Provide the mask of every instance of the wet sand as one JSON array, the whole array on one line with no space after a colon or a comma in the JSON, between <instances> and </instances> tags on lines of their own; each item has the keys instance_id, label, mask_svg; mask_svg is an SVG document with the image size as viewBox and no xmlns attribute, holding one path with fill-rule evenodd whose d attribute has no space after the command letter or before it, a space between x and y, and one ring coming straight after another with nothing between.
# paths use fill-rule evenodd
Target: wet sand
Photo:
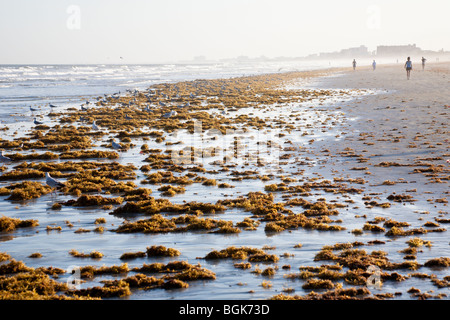
<instances>
[{"instance_id":1,"label":"wet sand","mask_svg":"<svg viewBox=\"0 0 450 320\"><path fill-rule=\"evenodd\" d=\"M22 203L6 200L11 194L2 196L2 215L18 219L37 219L40 225L1 233L0 251L11 255L1 264L8 265L13 258L32 268L53 266L63 271L57 279L64 284L68 278L67 270L74 266L119 266L125 261L119 257L126 252L145 252L142 256L126 261L129 269L116 275L111 270L84 280L78 292L60 288L59 293L77 297L94 293L88 289L97 286L112 288L104 298L153 299L309 299L348 298L409 299L432 298L448 299L448 273L450 250L448 240L448 195L449 163L448 104L449 64L429 64L425 71L414 70L408 82L402 65L378 66L375 72L369 68L343 69L290 75L282 79L250 77L241 83L199 82L196 88L208 88L203 98L184 99L212 116L178 109L178 120L162 121L135 108L127 109L110 122L111 112L88 111L89 123L94 119L109 134L97 136L88 130L74 137L87 144L81 148L113 152L109 138L119 137L128 150L118 152L120 157L99 162L118 162L122 167L105 168L106 174L120 181L112 172L135 172L128 178L135 186L113 185L96 193L84 191L68 174L59 176L71 186L55 195L47 194ZM244 136L249 144L243 159L233 164L220 164L221 154L202 158L202 165L195 164L175 166L151 155L195 144L188 133L178 129L192 125L189 119L202 119L204 127L213 124L222 129L234 127L248 129L231 137ZM258 135L280 129L277 165L271 168L270 162L251 161ZM185 261L191 264L188 271L201 276L189 278L182 271L146 272L142 265L154 263L167 264L176 261ZM150 198L163 199L161 216L165 226L152 224L152 229L132 229L135 224L156 217L148 209ZM133 283L131 277L141 273L164 280L126 292L124 283L106 283L102 280L128 279L128 286ZM82 194L114 198L118 201L100 205L67 205L68 200L86 201ZM179 250L180 254L173 256L152 256L144 251L154 244ZM72 110L55 115L53 126L62 118L73 118L79 127L80 111ZM121 120L126 114L142 121L152 121L156 128L147 128L139 121L131 127ZM164 140L157 140L160 135L120 134L120 130L131 132L135 126L145 132L162 131ZM10 141L18 138L11 132L17 130L23 134L34 128L24 124L19 128L11 128L4 137ZM225 108L215 98L220 89L225 97L235 99ZM267 89L267 84L292 90L280 96ZM188 184L173 183L162 178L172 176L195 181ZM17 149L2 142L6 155L16 157ZM67 161L60 152L58 159L39 159L35 162L51 163ZM378 289L367 282L374 277L381 277L382 286ZM22 161L16 160L4 166L3 176ZM97 218L105 218L104 231L95 231ZM139 188L151 188L151 195L130 192ZM215 139L210 134L201 146L206 149ZM88 254L82 258L69 254L71 249ZM57 175L57 169L34 168L39 176L46 169ZM80 135L90 136L94 144L81 140ZM11 181L5 178L0 187L11 187ZM102 252L102 258L87 255L94 251ZM42 258L29 258L35 252L41 252ZM128 210L126 202L134 202L136 206ZM119 225L131 232L117 232ZM162 114L170 109L155 107ZM123 101L124 105L133 100L131 96ZM158 88L167 93L174 88ZM264 251L249 252L248 247ZM169 184L178 188L160 188ZM176 217L185 217L173 225ZM114 123L122 127L114 131ZM31 148L22 153L31 154Z\"/></svg>"}]
</instances>

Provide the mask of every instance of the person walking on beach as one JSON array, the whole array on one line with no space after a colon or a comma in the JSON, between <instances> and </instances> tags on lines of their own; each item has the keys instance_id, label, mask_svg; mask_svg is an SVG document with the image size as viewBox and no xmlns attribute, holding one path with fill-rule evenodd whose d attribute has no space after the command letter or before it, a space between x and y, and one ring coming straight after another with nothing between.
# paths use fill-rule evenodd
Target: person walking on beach
<instances>
[{"instance_id":1,"label":"person walking on beach","mask_svg":"<svg viewBox=\"0 0 450 320\"><path fill-rule=\"evenodd\" d=\"M422 68L424 71L425 67L425 64L426 60L423 56L421 60L422 60Z\"/></svg>"},{"instance_id":2,"label":"person walking on beach","mask_svg":"<svg viewBox=\"0 0 450 320\"><path fill-rule=\"evenodd\" d=\"M405 68L407 72L407 77L408 81L410 79L410 75L412 68L412 60L411 62L410 57L408 57L406 62L405 64Z\"/></svg>"},{"instance_id":3,"label":"person walking on beach","mask_svg":"<svg viewBox=\"0 0 450 320\"><path fill-rule=\"evenodd\" d=\"M373 71L375 71L376 67L376 62L377 61L373 60L372 67L373 67Z\"/></svg>"},{"instance_id":4,"label":"person walking on beach","mask_svg":"<svg viewBox=\"0 0 450 320\"><path fill-rule=\"evenodd\" d=\"M353 70L357 69L356 68L356 60L354 59L352 63L353 65Z\"/></svg>"}]
</instances>

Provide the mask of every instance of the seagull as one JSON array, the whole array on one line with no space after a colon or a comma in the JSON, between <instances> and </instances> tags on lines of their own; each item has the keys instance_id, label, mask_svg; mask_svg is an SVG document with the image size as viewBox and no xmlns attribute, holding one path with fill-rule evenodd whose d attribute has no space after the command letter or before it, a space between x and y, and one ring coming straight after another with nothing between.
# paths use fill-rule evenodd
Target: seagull
<instances>
[{"instance_id":1,"label":"seagull","mask_svg":"<svg viewBox=\"0 0 450 320\"><path fill-rule=\"evenodd\" d=\"M32 108L30 105L29 109L30 107L30 111L34 112L32 111L38 111L40 110L36 108Z\"/></svg>"},{"instance_id":2,"label":"seagull","mask_svg":"<svg viewBox=\"0 0 450 320\"><path fill-rule=\"evenodd\" d=\"M153 111L151 110L149 105L148 105L144 108L144 111L151 112Z\"/></svg>"},{"instance_id":3,"label":"seagull","mask_svg":"<svg viewBox=\"0 0 450 320\"><path fill-rule=\"evenodd\" d=\"M95 130L99 130L98 126L96 124L94 120L92 124L92 129Z\"/></svg>"},{"instance_id":4,"label":"seagull","mask_svg":"<svg viewBox=\"0 0 450 320\"><path fill-rule=\"evenodd\" d=\"M112 140L111 144L114 149L120 149L122 148L121 145L113 140Z\"/></svg>"},{"instance_id":5,"label":"seagull","mask_svg":"<svg viewBox=\"0 0 450 320\"><path fill-rule=\"evenodd\" d=\"M83 106L85 105L81 105L81 109L82 111L86 111L89 109Z\"/></svg>"},{"instance_id":6,"label":"seagull","mask_svg":"<svg viewBox=\"0 0 450 320\"><path fill-rule=\"evenodd\" d=\"M65 184L51 177L49 173L47 171L46 173L46 181L47 185L48 185L53 188L57 188L64 187L65 185Z\"/></svg>"},{"instance_id":7,"label":"seagull","mask_svg":"<svg viewBox=\"0 0 450 320\"><path fill-rule=\"evenodd\" d=\"M131 117L126 114L125 117L125 119L130 120L133 118Z\"/></svg>"},{"instance_id":8,"label":"seagull","mask_svg":"<svg viewBox=\"0 0 450 320\"><path fill-rule=\"evenodd\" d=\"M4 150L0 151L0 162L8 162L12 161L10 158L3 155L3 151Z\"/></svg>"},{"instance_id":9,"label":"seagull","mask_svg":"<svg viewBox=\"0 0 450 320\"><path fill-rule=\"evenodd\" d=\"M57 106L52 104L48 105L52 108L55 108L59 106Z\"/></svg>"},{"instance_id":10,"label":"seagull","mask_svg":"<svg viewBox=\"0 0 450 320\"><path fill-rule=\"evenodd\" d=\"M169 117L177 115L177 112L175 111L171 111L169 112L164 114L163 117L165 118L169 118Z\"/></svg>"},{"instance_id":11,"label":"seagull","mask_svg":"<svg viewBox=\"0 0 450 320\"><path fill-rule=\"evenodd\" d=\"M166 106L166 104L165 103L160 101L159 104L162 106Z\"/></svg>"},{"instance_id":12,"label":"seagull","mask_svg":"<svg viewBox=\"0 0 450 320\"><path fill-rule=\"evenodd\" d=\"M39 125L44 123L40 121L39 121L35 118L34 119L34 124Z\"/></svg>"}]
</instances>

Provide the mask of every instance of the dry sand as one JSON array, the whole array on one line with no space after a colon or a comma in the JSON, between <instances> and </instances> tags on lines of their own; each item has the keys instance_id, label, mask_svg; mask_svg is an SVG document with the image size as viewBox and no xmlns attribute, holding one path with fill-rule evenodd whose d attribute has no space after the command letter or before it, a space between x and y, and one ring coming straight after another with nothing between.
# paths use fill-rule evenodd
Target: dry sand
<instances>
[{"instance_id":1,"label":"dry sand","mask_svg":"<svg viewBox=\"0 0 450 320\"><path fill-rule=\"evenodd\" d=\"M380 66L374 71L370 68L359 68L354 72L340 72L334 77L322 78L319 83L319 87L334 88L352 88L377 90L381 94L373 95L368 95L349 104L342 104L342 110L348 118L356 118L357 120L348 125L348 131L345 140L356 152L366 150L365 155L374 154L383 158L401 161L404 164L412 164L416 159L441 157L443 159L433 163L446 166L446 159L450 159L449 150L450 137L448 127L450 123L450 63L436 63L427 65L425 71L419 70L413 70L411 79L407 80L405 71L402 64L385 66ZM443 192L448 191L448 185L444 183L440 186ZM371 135L363 140L365 134ZM342 143L335 146L342 147Z\"/></svg>"}]
</instances>

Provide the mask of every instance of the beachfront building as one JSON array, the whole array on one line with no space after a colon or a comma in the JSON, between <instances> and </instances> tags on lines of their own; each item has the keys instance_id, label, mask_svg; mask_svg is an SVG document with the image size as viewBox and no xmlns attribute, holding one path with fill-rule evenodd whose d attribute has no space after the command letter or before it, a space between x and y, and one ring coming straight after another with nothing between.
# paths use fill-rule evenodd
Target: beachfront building
<instances>
[{"instance_id":1,"label":"beachfront building","mask_svg":"<svg viewBox=\"0 0 450 320\"><path fill-rule=\"evenodd\" d=\"M343 59L348 58L354 58L358 57L358 58L371 56L371 54L366 46L362 45L361 46L344 49L341 50L336 52L323 52L319 54L319 58L328 58L332 59L341 58Z\"/></svg>"},{"instance_id":2,"label":"beachfront building","mask_svg":"<svg viewBox=\"0 0 450 320\"><path fill-rule=\"evenodd\" d=\"M377 56L395 56L393 57L401 56L405 56L420 55L422 52L422 50L414 44L410 44L406 45L397 45L391 46L383 45L377 46Z\"/></svg>"}]
</instances>

